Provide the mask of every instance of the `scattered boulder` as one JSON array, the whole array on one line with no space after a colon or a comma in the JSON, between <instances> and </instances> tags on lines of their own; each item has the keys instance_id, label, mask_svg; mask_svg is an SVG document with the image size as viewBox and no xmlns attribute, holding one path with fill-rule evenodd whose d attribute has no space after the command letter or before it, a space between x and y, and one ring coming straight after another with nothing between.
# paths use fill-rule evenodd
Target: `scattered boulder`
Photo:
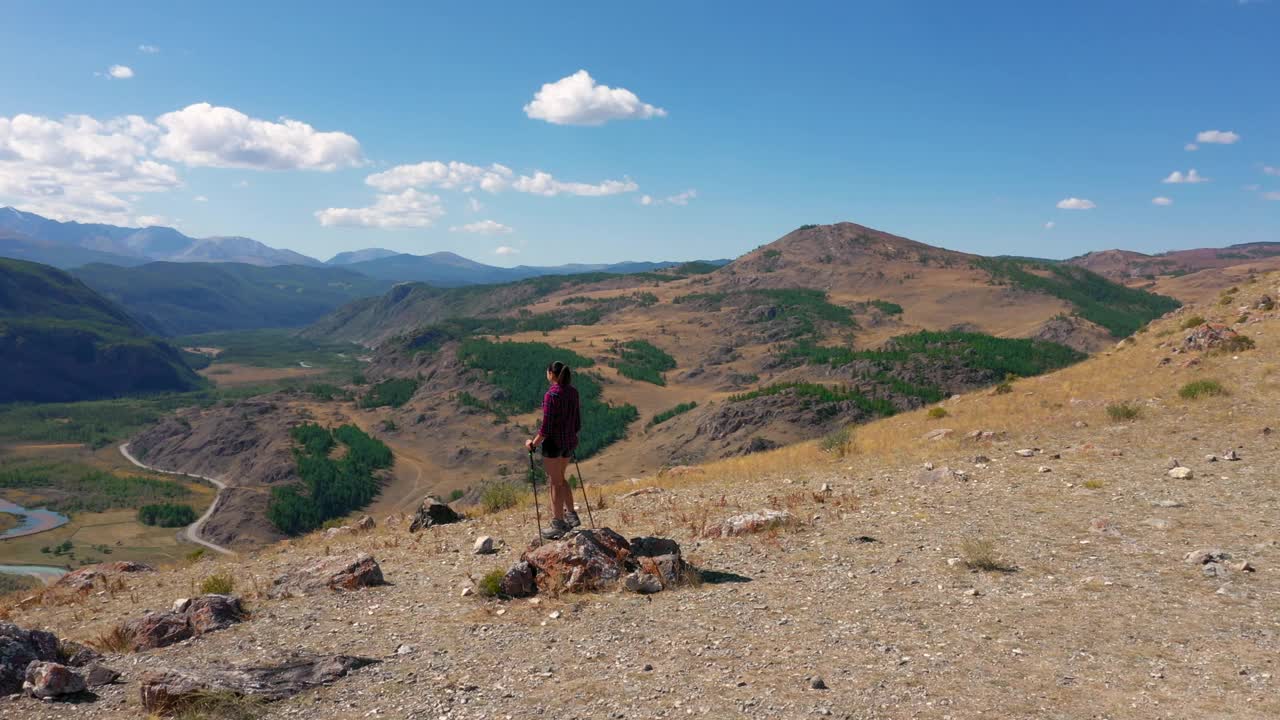
<instances>
[{"instance_id":1,"label":"scattered boulder","mask_svg":"<svg viewBox=\"0 0 1280 720\"><path fill-rule=\"evenodd\" d=\"M366 532L372 530L376 527L376 523L371 516L365 515L358 520L355 526L357 530Z\"/></svg>"},{"instance_id":2,"label":"scattered boulder","mask_svg":"<svg viewBox=\"0 0 1280 720\"><path fill-rule=\"evenodd\" d=\"M659 592L663 589L663 583L658 577L649 573L639 571L635 571L627 575L624 579L624 586L628 591L643 594L651 594Z\"/></svg>"},{"instance_id":3,"label":"scattered boulder","mask_svg":"<svg viewBox=\"0 0 1280 720\"><path fill-rule=\"evenodd\" d=\"M74 641L62 640L58 646L58 653L63 663L71 667L83 667L101 659L102 655L93 649Z\"/></svg>"},{"instance_id":4,"label":"scattered boulder","mask_svg":"<svg viewBox=\"0 0 1280 720\"><path fill-rule=\"evenodd\" d=\"M709 538L737 536L765 531L789 524L793 521L793 517L789 512L769 509L733 516L728 518L718 525L707 529L704 533L704 537Z\"/></svg>"},{"instance_id":5,"label":"scattered boulder","mask_svg":"<svg viewBox=\"0 0 1280 720\"><path fill-rule=\"evenodd\" d=\"M240 669L164 670L144 674L140 683L141 704L147 711L162 714L175 714L189 708L199 699L211 693L225 693L240 697L247 697L269 702L281 700L318 686L333 683L353 670L379 662L373 658L338 655L303 659L277 666L252 667Z\"/></svg>"},{"instance_id":6,"label":"scattered boulder","mask_svg":"<svg viewBox=\"0 0 1280 720\"><path fill-rule=\"evenodd\" d=\"M358 554L323 558L297 568L276 578L268 595L274 599L325 590L353 590L363 587L386 585L380 566L373 557L365 553Z\"/></svg>"},{"instance_id":7,"label":"scattered boulder","mask_svg":"<svg viewBox=\"0 0 1280 720\"><path fill-rule=\"evenodd\" d=\"M948 437L954 433L954 429L938 428L926 432L922 437L922 439L932 441L941 440Z\"/></svg>"},{"instance_id":8,"label":"scattered boulder","mask_svg":"<svg viewBox=\"0 0 1280 720\"><path fill-rule=\"evenodd\" d=\"M1191 551L1184 556L1184 561L1189 564L1198 565L1203 565L1213 563L1218 563L1230 559L1230 555L1219 549L1207 548Z\"/></svg>"},{"instance_id":9,"label":"scattered boulder","mask_svg":"<svg viewBox=\"0 0 1280 720\"><path fill-rule=\"evenodd\" d=\"M1194 472L1192 469L1185 467L1176 467L1171 469L1167 473L1168 477L1175 479L1190 479L1194 477Z\"/></svg>"},{"instance_id":10,"label":"scattered boulder","mask_svg":"<svg viewBox=\"0 0 1280 720\"><path fill-rule=\"evenodd\" d=\"M246 614L240 598L228 595L209 594L191 600L184 613L194 635L198 636L213 631L225 629L243 620Z\"/></svg>"},{"instance_id":11,"label":"scattered boulder","mask_svg":"<svg viewBox=\"0 0 1280 720\"><path fill-rule=\"evenodd\" d=\"M500 582L500 590L503 595L511 597L526 597L535 594L537 589L534 580L534 571L532 566L529 562L522 560L511 567Z\"/></svg>"},{"instance_id":12,"label":"scattered boulder","mask_svg":"<svg viewBox=\"0 0 1280 720\"><path fill-rule=\"evenodd\" d=\"M123 629L130 639L130 647L134 652L169 646L191 638L194 634L184 614L172 612L150 612L138 619L126 622Z\"/></svg>"},{"instance_id":13,"label":"scattered boulder","mask_svg":"<svg viewBox=\"0 0 1280 720\"><path fill-rule=\"evenodd\" d=\"M682 558L681 550L677 542L671 539L647 536L632 538L629 542L632 557L644 572L657 578L664 587L676 586L685 579L687 567Z\"/></svg>"},{"instance_id":14,"label":"scattered boulder","mask_svg":"<svg viewBox=\"0 0 1280 720\"><path fill-rule=\"evenodd\" d=\"M153 612L124 624L123 631L130 639L131 647L135 652L164 647L211 632L224 629L243 620L246 616L240 597L225 595L209 594L192 599L182 599L176 602L173 610L165 612Z\"/></svg>"},{"instance_id":15,"label":"scattered boulder","mask_svg":"<svg viewBox=\"0 0 1280 720\"><path fill-rule=\"evenodd\" d=\"M481 536L476 539L473 545L473 553L477 555L483 555L495 553L494 539L489 536Z\"/></svg>"},{"instance_id":16,"label":"scattered boulder","mask_svg":"<svg viewBox=\"0 0 1280 720\"><path fill-rule=\"evenodd\" d=\"M340 536L351 535L355 535L357 531L354 527L345 525L342 526L329 528L324 531L324 538L327 540L331 540Z\"/></svg>"},{"instance_id":17,"label":"scattered boulder","mask_svg":"<svg viewBox=\"0 0 1280 720\"><path fill-rule=\"evenodd\" d=\"M26 669L23 690L29 696L40 699L56 699L78 694L86 691L86 684L84 678L64 665L54 662L36 661L30 663Z\"/></svg>"},{"instance_id":18,"label":"scattered boulder","mask_svg":"<svg viewBox=\"0 0 1280 720\"><path fill-rule=\"evenodd\" d=\"M1233 449L1226 451L1222 456L1224 460L1229 461L1238 461L1242 459L1237 452Z\"/></svg>"},{"instance_id":19,"label":"scattered boulder","mask_svg":"<svg viewBox=\"0 0 1280 720\"><path fill-rule=\"evenodd\" d=\"M409 528L410 532L415 532L438 525L449 524L460 522L464 518L452 508L435 497L427 496L420 505Z\"/></svg>"},{"instance_id":20,"label":"scattered boulder","mask_svg":"<svg viewBox=\"0 0 1280 720\"><path fill-rule=\"evenodd\" d=\"M1020 449L1014 452L1017 456L1027 458L1032 457L1036 454L1036 450L1032 449Z\"/></svg>"},{"instance_id":21,"label":"scattered boulder","mask_svg":"<svg viewBox=\"0 0 1280 720\"><path fill-rule=\"evenodd\" d=\"M1181 349L1185 351L1200 351L1213 349L1233 341L1239 336L1237 332L1226 325L1214 323L1206 323L1193 328L1183 339Z\"/></svg>"},{"instance_id":22,"label":"scattered boulder","mask_svg":"<svg viewBox=\"0 0 1280 720\"><path fill-rule=\"evenodd\" d=\"M98 687L115 683L120 678L121 673L98 663L93 663L85 668L84 676L87 687Z\"/></svg>"},{"instance_id":23,"label":"scattered boulder","mask_svg":"<svg viewBox=\"0 0 1280 720\"><path fill-rule=\"evenodd\" d=\"M22 691L28 666L34 662L57 662L59 658L59 644L57 638L51 633L38 630L26 630L10 623L0 622L0 696L16 694Z\"/></svg>"},{"instance_id":24,"label":"scattered boulder","mask_svg":"<svg viewBox=\"0 0 1280 720\"><path fill-rule=\"evenodd\" d=\"M86 566L63 576L54 584L54 588L67 588L82 592L88 592L98 583L99 579L105 580L111 576L129 573L156 572L153 567L143 563L128 561L117 561Z\"/></svg>"},{"instance_id":25,"label":"scattered boulder","mask_svg":"<svg viewBox=\"0 0 1280 720\"><path fill-rule=\"evenodd\" d=\"M1038 467L1037 472L1040 473L1052 473L1052 467L1042 465Z\"/></svg>"}]
</instances>

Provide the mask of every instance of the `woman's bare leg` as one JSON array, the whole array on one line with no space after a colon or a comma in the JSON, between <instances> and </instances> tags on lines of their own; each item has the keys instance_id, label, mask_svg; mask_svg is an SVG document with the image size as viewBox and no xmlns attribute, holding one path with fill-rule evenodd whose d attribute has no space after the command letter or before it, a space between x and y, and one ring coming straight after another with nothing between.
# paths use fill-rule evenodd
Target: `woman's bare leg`
<instances>
[{"instance_id":1,"label":"woman's bare leg","mask_svg":"<svg viewBox=\"0 0 1280 720\"><path fill-rule=\"evenodd\" d=\"M543 463L547 478L547 485L549 492L549 508L553 519L557 519L564 520L563 511L561 510L560 489L559 484L556 480L556 469L559 462L559 458L543 458Z\"/></svg>"},{"instance_id":2,"label":"woman's bare leg","mask_svg":"<svg viewBox=\"0 0 1280 720\"><path fill-rule=\"evenodd\" d=\"M561 497L562 505L562 515L574 511L574 505L572 489L567 482L566 477L567 470L570 460L569 458L559 458L558 476L562 489Z\"/></svg>"}]
</instances>

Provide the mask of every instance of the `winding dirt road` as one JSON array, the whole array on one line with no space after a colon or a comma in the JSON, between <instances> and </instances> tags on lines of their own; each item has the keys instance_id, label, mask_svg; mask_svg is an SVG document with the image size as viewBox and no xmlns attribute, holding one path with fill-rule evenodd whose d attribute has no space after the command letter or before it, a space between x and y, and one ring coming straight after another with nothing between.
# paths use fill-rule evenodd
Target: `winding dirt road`
<instances>
[{"instance_id":1,"label":"winding dirt road","mask_svg":"<svg viewBox=\"0 0 1280 720\"><path fill-rule=\"evenodd\" d=\"M188 540L204 547L223 554L236 555L234 551L203 539L199 535L200 528L215 511L222 497L221 493L226 487L225 483L212 477L161 469L147 465L136 459L128 450L129 443L124 443L119 446L119 451L123 457L136 466L150 471L165 474L186 476L206 481L218 488L219 492L203 515L185 529L183 533Z\"/></svg>"}]
</instances>

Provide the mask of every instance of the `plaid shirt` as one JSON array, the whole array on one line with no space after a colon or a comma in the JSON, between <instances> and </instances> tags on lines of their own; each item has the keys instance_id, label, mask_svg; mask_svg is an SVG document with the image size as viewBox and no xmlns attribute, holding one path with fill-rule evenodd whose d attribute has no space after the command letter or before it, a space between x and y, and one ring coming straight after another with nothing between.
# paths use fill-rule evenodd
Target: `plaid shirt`
<instances>
[{"instance_id":1,"label":"plaid shirt","mask_svg":"<svg viewBox=\"0 0 1280 720\"><path fill-rule=\"evenodd\" d=\"M543 420L539 432L544 440L550 440L562 450L571 451L575 449L578 443L578 433L581 428L579 397L576 389L571 386L564 386L554 382L544 396L543 405Z\"/></svg>"}]
</instances>

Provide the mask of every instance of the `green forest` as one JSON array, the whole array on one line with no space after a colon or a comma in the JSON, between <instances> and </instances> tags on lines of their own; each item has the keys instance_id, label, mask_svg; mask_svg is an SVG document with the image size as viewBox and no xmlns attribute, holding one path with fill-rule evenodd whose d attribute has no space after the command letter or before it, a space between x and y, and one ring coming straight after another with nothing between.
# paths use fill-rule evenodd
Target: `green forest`
<instances>
[{"instance_id":1,"label":"green forest","mask_svg":"<svg viewBox=\"0 0 1280 720\"><path fill-rule=\"evenodd\" d=\"M195 522L197 516L194 510L190 505L169 503L143 505L138 511L138 521L144 525L168 528L187 526Z\"/></svg>"},{"instance_id":2,"label":"green forest","mask_svg":"<svg viewBox=\"0 0 1280 720\"><path fill-rule=\"evenodd\" d=\"M619 358L609 364L622 375L629 378L662 386L667 384L663 373L676 367L675 359L660 348L644 340L633 340L620 343L614 348Z\"/></svg>"},{"instance_id":3,"label":"green forest","mask_svg":"<svg viewBox=\"0 0 1280 720\"><path fill-rule=\"evenodd\" d=\"M302 484L273 489L266 516L276 528L287 535L297 535L317 529L329 520L340 517L366 505L378 494L380 487L375 472L391 467L394 459L389 447L352 425L344 425L332 430L312 423L294 427L289 433L295 444L294 457ZM339 443L346 447L338 459L331 456Z\"/></svg>"},{"instance_id":4,"label":"green forest","mask_svg":"<svg viewBox=\"0 0 1280 720\"><path fill-rule=\"evenodd\" d=\"M156 502L186 499L192 492L183 485L173 481L135 476L122 477L74 463L40 460L27 461L11 461L0 463L0 489L19 489L39 494L42 505L53 511L66 514L133 508Z\"/></svg>"}]
</instances>

